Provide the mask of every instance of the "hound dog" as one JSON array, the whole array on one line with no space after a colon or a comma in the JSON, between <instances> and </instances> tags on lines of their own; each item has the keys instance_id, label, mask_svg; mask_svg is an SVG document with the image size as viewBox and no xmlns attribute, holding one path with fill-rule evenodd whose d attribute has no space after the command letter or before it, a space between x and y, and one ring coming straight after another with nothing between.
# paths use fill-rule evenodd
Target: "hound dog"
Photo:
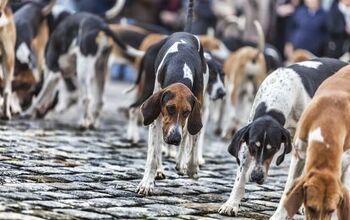
<instances>
[{"instance_id":1,"label":"hound dog","mask_svg":"<svg viewBox=\"0 0 350 220\"><path fill-rule=\"evenodd\" d=\"M15 58L15 50L16 34L15 23L13 17L12 11L8 5L8 0L1 0L0 3L0 47L2 70L0 75L1 81L3 100L2 114L2 118L7 119L11 119L11 112L10 107L12 95L12 81L14 76Z\"/></svg>"},{"instance_id":2,"label":"hound dog","mask_svg":"<svg viewBox=\"0 0 350 220\"><path fill-rule=\"evenodd\" d=\"M297 123L304 109L310 101L316 90L322 82L346 64L339 60L327 58L319 58L294 64L285 68L279 68L268 76L264 81L258 91L250 114L248 124L236 132L228 149L229 153L235 157L239 166L233 188L230 197L227 201L219 210L220 214L235 215L238 213L240 201L244 195L245 184L248 178L251 181L262 185L267 177L269 168L274 157L274 155L279 154L276 161L277 166L282 163L286 154L292 151L291 138L294 134ZM280 147L283 143L284 147Z\"/></svg>"},{"instance_id":3,"label":"hound dog","mask_svg":"<svg viewBox=\"0 0 350 220\"><path fill-rule=\"evenodd\" d=\"M71 15L64 19L57 27L51 36L46 52L46 56L47 75L45 79L43 87L36 99L23 115L28 116L39 115L46 111L47 108L55 95L56 87L62 77L76 83L80 93L80 97L84 108L84 112L80 121L80 127L85 128L90 128L95 126L95 122L98 117L103 104L103 94L106 77L106 69L109 55L113 47L116 47L115 51L119 53L121 59L131 56L142 56L143 53L123 43L102 18L91 14L82 12ZM65 99L69 100L70 96Z\"/></svg>"},{"instance_id":4,"label":"hound dog","mask_svg":"<svg viewBox=\"0 0 350 220\"><path fill-rule=\"evenodd\" d=\"M189 1L187 24L186 23L185 32L178 32L173 34L156 44L152 47L157 56L153 66L156 73L155 85L153 95L146 100L141 106L141 110L144 120L144 125L150 125L149 129L148 150L145 171L143 178L137 188L139 194L147 195L153 192L155 178L164 178L161 148L163 139L165 144L180 146L177 161L177 168L192 177L196 177L199 169L198 156L198 139L202 126L201 105L203 101L204 89L209 74L202 47L198 38L190 33L193 14L193 0ZM189 146L189 157L187 161L185 150Z\"/></svg>"},{"instance_id":5,"label":"hound dog","mask_svg":"<svg viewBox=\"0 0 350 220\"><path fill-rule=\"evenodd\" d=\"M46 18L51 12L51 10L56 2L55 0L35 0L37 1L28 2L15 12L14 16L16 27L16 55L15 53L16 61L13 85L13 89L15 93L13 97L13 103L11 106L12 113L16 114L22 112L22 107L26 107L31 102L32 96L36 86L41 80L44 69L45 62L44 59L45 48L49 38L49 27Z\"/></svg>"},{"instance_id":6,"label":"hound dog","mask_svg":"<svg viewBox=\"0 0 350 220\"><path fill-rule=\"evenodd\" d=\"M134 88L137 87L136 101L130 105L129 112L129 119L127 135L127 139L136 144L139 140L139 132L137 123L138 119L139 106L148 98L151 96L154 89L155 74L153 70L153 61L156 57L157 53L153 50L152 46L166 37L165 35L155 34L151 34L145 38L139 49L142 50L147 50L145 56L141 59L136 60L136 62L139 67L139 72ZM203 109L203 126L204 130L209 117L209 103L214 100L221 99L225 96L226 93L224 85L224 75L221 64L211 55L210 51L215 51L219 46L215 38L204 36L199 36L199 39L203 48L209 51L204 53L204 56L209 68L209 77L208 84L205 85L206 91L204 98ZM202 153L204 137L204 132L202 132L199 141L199 158L200 164L204 164L204 161ZM168 156L174 156L173 151L167 148L163 148ZM150 48L150 50L146 49Z\"/></svg>"},{"instance_id":7,"label":"hound dog","mask_svg":"<svg viewBox=\"0 0 350 220\"><path fill-rule=\"evenodd\" d=\"M224 64L224 70L226 78L226 86L229 95L226 98L224 103L225 107L225 113L220 116L228 115L230 123L225 123L223 130L222 137L230 137L232 132L243 125L249 116L249 112L258 88L267 75L267 71L266 62L262 52L265 46L264 34L260 24L256 20L255 25L259 38L259 46L256 48L249 46L243 47L231 54ZM222 118L219 121L221 124Z\"/></svg>"},{"instance_id":8,"label":"hound dog","mask_svg":"<svg viewBox=\"0 0 350 220\"><path fill-rule=\"evenodd\" d=\"M298 124L295 139L295 149L289 174L287 184L293 183L285 188L289 190L283 197L281 203L284 204L284 209L279 215L275 215L273 219L286 219L287 216L281 214L287 212L289 219L294 216L302 204L304 204L305 212L305 219L316 219L329 220L336 211L339 220L350 220L350 195L348 190L342 182L342 165L343 167L343 173L350 164L349 157L342 157L344 152L350 149L350 64L340 70L321 84L310 103L303 113ZM343 177L349 179L348 175Z\"/></svg>"}]
</instances>

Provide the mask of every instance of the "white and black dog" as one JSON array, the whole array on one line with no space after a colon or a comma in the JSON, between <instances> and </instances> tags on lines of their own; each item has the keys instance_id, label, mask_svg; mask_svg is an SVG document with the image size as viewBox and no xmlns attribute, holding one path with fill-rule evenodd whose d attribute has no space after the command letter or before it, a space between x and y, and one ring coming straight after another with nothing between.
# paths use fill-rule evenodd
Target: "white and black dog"
<instances>
[{"instance_id":1,"label":"white and black dog","mask_svg":"<svg viewBox=\"0 0 350 220\"><path fill-rule=\"evenodd\" d=\"M193 0L189 0L188 17L185 32L178 32L173 34L149 48L155 51L157 56L153 66L153 70L156 74L155 85L153 95L142 104L141 109L145 125L150 125L149 130L148 149L147 158L144 176L137 189L138 194L148 195L153 192L155 177L164 178L162 163L162 155L161 148L164 141L164 144L180 146L178 153L177 164L177 168L192 177L196 176L199 169L198 152L198 139L202 126L202 121L201 106L205 90L205 86L209 77L208 69L202 46L199 39L195 35L188 33L191 29L193 9ZM190 158L186 158L185 148L188 148Z\"/></svg>"},{"instance_id":2,"label":"white and black dog","mask_svg":"<svg viewBox=\"0 0 350 220\"><path fill-rule=\"evenodd\" d=\"M268 171L275 154L281 151L281 153L276 160L277 165L282 163L286 154L290 153L292 149L291 138L295 134L296 125L304 109L310 101L316 90L325 79L333 74L347 63L335 59L325 58L320 58L294 64L285 68L279 68L269 75L263 82L255 98L249 119L248 124L236 132L228 149L229 153L235 157L239 165L237 172L235 182L230 197L225 204L221 206L219 213L227 215L237 215L240 203L245 191L245 184L248 178L252 182L263 184L268 174Z\"/></svg>"},{"instance_id":3,"label":"white and black dog","mask_svg":"<svg viewBox=\"0 0 350 220\"><path fill-rule=\"evenodd\" d=\"M103 104L103 94L107 70L107 64L109 56L113 48L114 53L118 53L121 59L126 59L131 56L142 56L143 52L137 50L128 45L125 45L113 31L109 27L105 20L92 14L83 12L71 15L67 17L60 23L52 34L48 44L45 56L46 66L44 85L37 98L23 115L28 116L39 115L46 112L46 110L54 99L57 85L62 76L67 81L73 82L73 88L75 83L80 92L80 97L84 106L84 111L79 125L83 128L90 128L95 126L95 122L98 117Z\"/></svg>"}]
</instances>

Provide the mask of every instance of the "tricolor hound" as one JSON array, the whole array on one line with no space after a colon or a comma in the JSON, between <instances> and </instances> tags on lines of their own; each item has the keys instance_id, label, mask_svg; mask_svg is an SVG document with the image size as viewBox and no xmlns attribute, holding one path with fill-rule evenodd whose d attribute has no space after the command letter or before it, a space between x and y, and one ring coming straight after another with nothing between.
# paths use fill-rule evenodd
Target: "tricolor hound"
<instances>
[{"instance_id":1,"label":"tricolor hound","mask_svg":"<svg viewBox=\"0 0 350 220\"><path fill-rule=\"evenodd\" d=\"M235 157L239 165L234 185L229 199L219 210L220 214L232 215L236 215L239 209L239 205L244 194L246 179L247 177L252 182L263 184L267 176L270 165L275 154L281 151L276 161L277 166L282 163L286 154L292 150L291 137L295 132L296 125L303 111L311 99L319 85L327 78L333 74L347 63L335 59L321 58L294 64L285 68L279 68L268 76L263 82L256 95L247 125L239 130L234 136L232 141L228 149L229 153ZM284 148L280 147L283 143Z\"/></svg>"}]
</instances>

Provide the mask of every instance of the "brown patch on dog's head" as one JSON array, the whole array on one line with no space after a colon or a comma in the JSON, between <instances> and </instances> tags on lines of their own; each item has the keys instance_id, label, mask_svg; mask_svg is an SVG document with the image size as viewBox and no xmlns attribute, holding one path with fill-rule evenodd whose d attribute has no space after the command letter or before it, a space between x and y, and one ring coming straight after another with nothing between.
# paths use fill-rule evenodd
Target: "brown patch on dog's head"
<instances>
[{"instance_id":1,"label":"brown patch on dog's head","mask_svg":"<svg viewBox=\"0 0 350 220\"><path fill-rule=\"evenodd\" d=\"M330 220L333 213L338 210L338 216L342 220L349 220L349 193L340 181L332 172L328 171L323 172L319 171L315 171L309 173L309 174L296 180L287 195L284 204L290 218L294 216L300 207L302 203L304 203L306 220L316 220L320 219L325 220Z\"/></svg>"},{"instance_id":2,"label":"brown patch on dog's head","mask_svg":"<svg viewBox=\"0 0 350 220\"><path fill-rule=\"evenodd\" d=\"M316 56L310 52L306 50L302 49L295 49L288 59L288 64L291 64L300 62L309 60L315 58Z\"/></svg>"},{"instance_id":3,"label":"brown patch on dog's head","mask_svg":"<svg viewBox=\"0 0 350 220\"><path fill-rule=\"evenodd\" d=\"M183 131L187 123L188 132L193 135L198 133L202 127L201 116L201 105L189 88L180 83L175 83L155 93L142 104L141 111L144 118L144 125L148 125L158 118L161 113L162 117L162 128L164 141L169 144L177 145L181 142Z\"/></svg>"}]
</instances>

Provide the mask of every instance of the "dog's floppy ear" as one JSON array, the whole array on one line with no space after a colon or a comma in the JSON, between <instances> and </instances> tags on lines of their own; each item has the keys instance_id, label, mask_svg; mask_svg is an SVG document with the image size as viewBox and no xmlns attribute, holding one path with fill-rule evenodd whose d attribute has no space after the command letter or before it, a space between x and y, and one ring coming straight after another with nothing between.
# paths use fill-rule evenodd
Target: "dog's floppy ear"
<instances>
[{"instance_id":1,"label":"dog's floppy ear","mask_svg":"<svg viewBox=\"0 0 350 220\"><path fill-rule=\"evenodd\" d=\"M238 155L241 148L242 143L245 142L248 146L249 133L249 129L250 131L251 124L250 124L246 126L237 131L234 135L231 143L228 148L228 152L233 156L236 158L238 164L240 165L239 155Z\"/></svg>"},{"instance_id":2,"label":"dog's floppy ear","mask_svg":"<svg viewBox=\"0 0 350 220\"><path fill-rule=\"evenodd\" d=\"M338 217L339 220L349 220L350 218L350 196L349 192L345 186L342 186L342 194L343 192L342 198L339 205L337 213Z\"/></svg>"},{"instance_id":3,"label":"dog's floppy ear","mask_svg":"<svg viewBox=\"0 0 350 220\"><path fill-rule=\"evenodd\" d=\"M161 90L155 93L144 102L141 106L141 112L143 116L144 122L143 122L145 126L146 126L152 123L159 115L161 111L161 100L164 90Z\"/></svg>"},{"instance_id":4,"label":"dog's floppy ear","mask_svg":"<svg viewBox=\"0 0 350 220\"><path fill-rule=\"evenodd\" d=\"M287 194L284 201L284 207L286 208L288 215L289 218L291 218L295 215L302 204L304 197L304 180L301 178L299 178L295 180L291 188Z\"/></svg>"},{"instance_id":5,"label":"dog's floppy ear","mask_svg":"<svg viewBox=\"0 0 350 220\"><path fill-rule=\"evenodd\" d=\"M277 166L281 164L284 160L285 155L291 152L292 150L292 145L291 141L290 132L286 129L282 127L281 128L281 139L283 144L284 142L284 150L282 154L277 158L276 163Z\"/></svg>"},{"instance_id":6,"label":"dog's floppy ear","mask_svg":"<svg viewBox=\"0 0 350 220\"><path fill-rule=\"evenodd\" d=\"M197 134L201 129L203 125L202 126L201 109L201 104L195 96L193 94L192 99L192 110L189 116L187 125L187 129L190 134L193 135Z\"/></svg>"}]
</instances>

